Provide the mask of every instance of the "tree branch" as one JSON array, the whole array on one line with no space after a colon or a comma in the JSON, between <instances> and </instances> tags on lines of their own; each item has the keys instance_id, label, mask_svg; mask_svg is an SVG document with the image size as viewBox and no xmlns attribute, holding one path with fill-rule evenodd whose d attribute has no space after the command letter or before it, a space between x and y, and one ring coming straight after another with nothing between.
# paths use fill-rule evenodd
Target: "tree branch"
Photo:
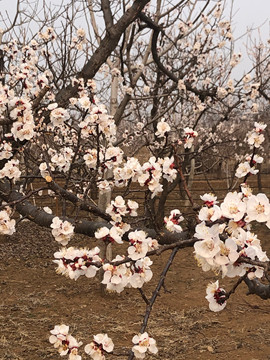
<instances>
[{"instance_id":1,"label":"tree branch","mask_svg":"<svg viewBox=\"0 0 270 360\"><path fill-rule=\"evenodd\" d=\"M110 32L105 35L104 39L102 39L98 48L94 53L90 59L83 68L77 75L78 78L82 78L86 80L93 78L101 66L111 54L116 47L123 33L128 26L137 18L141 11L144 7L150 0L135 0L131 7L126 11L116 24L115 24L110 28ZM76 96L77 90L78 90L76 86L69 85L68 87L63 89L57 94L56 98L56 102L61 106L67 103L70 97Z\"/></svg>"}]
</instances>

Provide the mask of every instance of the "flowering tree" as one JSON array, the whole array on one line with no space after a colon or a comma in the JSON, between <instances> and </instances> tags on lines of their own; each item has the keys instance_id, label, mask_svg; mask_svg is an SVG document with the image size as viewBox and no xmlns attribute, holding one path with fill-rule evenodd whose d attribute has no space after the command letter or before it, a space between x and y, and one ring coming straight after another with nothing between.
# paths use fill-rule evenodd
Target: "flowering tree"
<instances>
[{"instance_id":1,"label":"flowering tree","mask_svg":"<svg viewBox=\"0 0 270 360\"><path fill-rule=\"evenodd\" d=\"M65 6L61 14L62 19L69 20L65 26L59 27L59 8L45 27L41 26L36 38L18 38L17 19L22 17L20 0L14 21L2 30L0 104L1 141L0 148L0 195L1 201L0 224L1 234L14 234L18 222L27 219L52 229L52 235L62 248L54 254L58 272L76 281L81 275L90 278L101 272L102 283L108 291L120 293L127 287L138 288L147 307L141 328L132 339L133 346L127 358L144 358L147 352L154 354L158 352L155 340L146 333L150 313L175 256L182 248L194 246L195 256L203 271L212 271L237 279L232 289L226 292L218 282L208 285L206 298L212 311L221 311L240 282L245 282L250 292L266 299L270 297L269 260L251 226L254 221L270 226L270 203L265 193L253 194L247 183L248 177L258 172L256 165L262 162L261 151L266 125L256 121L253 128L246 134L247 155L239 156L235 174L242 182L239 191L229 192L219 204L215 195L207 193L201 196L202 206L195 205L190 188L196 162L209 152L221 162L220 147L226 142L233 144L229 134L220 140L217 132L228 121L236 116L246 117L258 112L261 94L267 100L265 89L267 80L258 83L258 76L251 71L237 81L232 80L232 71L242 57L229 51L233 39L230 22L224 18L222 2L210 7L210 1L204 2L183 0L174 2L158 1L88 1L77 6L75 1ZM67 355L69 359L81 360L80 349L81 344L69 332L69 326L57 324L51 332L50 341L62 356ZM107 334L93 335L93 341L84 347L85 353L95 360L104 360L107 353L114 353L114 344ZM142 288L152 277L152 257L166 251L172 251L151 298L147 298ZM165 206L169 195L177 186L181 188L192 209L192 214L185 214L179 209L172 209L170 213L165 214ZM38 206L38 198L44 193L61 200L61 212ZM93 249L67 247L76 233L85 234L92 239ZM112 243L117 251L118 244L125 244L126 255L106 256L106 250ZM148 149L149 157L140 162L135 155L140 148ZM85 25L88 33L78 24L77 13L87 15ZM20 27L32 21L33 17L20 22ZM137 202L137 195L142 193L145 201ZM267 61L267 55L260 62ZM30 200L35 195L35 203Z\"/></svg>"}]
</instances>

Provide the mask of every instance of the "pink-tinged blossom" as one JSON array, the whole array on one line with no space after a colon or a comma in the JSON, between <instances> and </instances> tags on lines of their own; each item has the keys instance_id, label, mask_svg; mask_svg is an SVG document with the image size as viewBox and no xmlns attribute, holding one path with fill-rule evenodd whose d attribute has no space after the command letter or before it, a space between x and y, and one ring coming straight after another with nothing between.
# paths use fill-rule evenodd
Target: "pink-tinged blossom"
<instances>
[{"instance_id":1,"label":"pink-tinged blossom","mask_svg":"<svg viewBox=\"0 0 270 360\"><path fill-rule=\"evenodd\" d=\"M130 216L135 217L137 216L137 209L139 208L139 204L137 202L132 200L128 200L127 203L127 211Z\"/></svg>"},{"instance_id":2,"label":"pink-tinged blossom","mask_svg":"<svg viewBox=\"0 0 270 360\"><path fill-rule=\"evenodd\" d=\"M270 220L270 207L269 200L265 194L259 193L261 194L256 195L252 195L248 198L247 203L247 214L246 221L250 222L256 220L254 221L261 222L269 222Z\"/></svg>"},{"instance_id":3,"label":"pink-tinged blossom","mask_svg":"<svg viewBox=\"0 0 270 360\"><path fill-rule=\"evenodd\" d=\"M162 119L157 125L157 131L154 133L159 137L164 137L166 133L168 133L170 130L171 129L169 125L165 120L166 119Z\"/></svg>"},{"instance_id":4,"label":"pink-tinged blossom","mask_svg":"<svg viewBox=\"0 0 270 360\"><path fill-rule=\"evenodd\" d=\"M140 288L145 284L143 283L149 282L152 278L153 274L150 268L150 267L153 263L150 259L149 257L145 257L145 258L137 260L136 263L131 265L130 268L130 272L129 281L128 283L131 287L136 288Z\"/></svg>"},{"instance_id":5,"label":"pink-tinged blossom","mask_svg":"<svg viewBox=\"0 0 270 360\"><path fill-rule=\"evenodd\" d=\"M20 179L21 173L18 166L19 166L19 160L16 160L12 159L8 161L5 165L0 171L0 178L2 178L6 177L13 180L14 183L18 180Z\"/></svg>"},{"instance_id":6,"label":"pink-tinged blossom","mask_svg":"<svg viewBox=\"0 0 270 360\"><path fill-rule=\"evenodd\" d=\"M56 35L53 28L52 27L48 27L43 33L39 32L38 34L40 38L41 39L46 41L53 40L56 38Z\"/></svg>"},{"instance_id":7,"label":"pink-tinged blossom","mask_svg":"<svg viewBox=\"0 0 270 360\"><path fill-rule=\"evenodd\" d=\"M138 181L141 186L147 186L148 188L152 193L151 199L152 198L158 194L158 193L163 191L163 187L160 183L160 181L162 177L162 171L161 167L159 163L156 159L155 157L151 157L148 161L148 162L144 163L142 167L142 174L138 177Z\"/></svg>"},{"instance_id":8,"label":"pink-tinged blossom","mask_svg":"<svg viewBox=\"0 0 270 360\"><path fill-rule=\"evenodd\" d=\"M102 193L106 193L111 191L113 187L113 183L106 180L102 180L104 181L100 181L97 186L100 192Z\"/></svg>"},{"instance_id":9,"label":"pink-tinged blossom","mask_svg":"<svg viewBox=\"0 0 270 360\"><path fill-rule=\"evenodd\" d=\"M125 201L122 196L118 196L114 199L116 200L112 200L110 205L106 208L106 213L110 215L115 222L121 222L122 220L122 216L124 216L127 214L127 210L126 206Z\"/></svg>"},{"instance_id":10,"label":"pink-tinged blossom","mask_svg":"<svg viewBox=\"0 0 270 360\"><path fill-rule=\"evenodd\" d=\"M148 351L153 354L156 354L158 351L155 340L149 336L147 332L146 332L142 334L135 335L132 339L133 344L135 344L132 349L134 356L138 359L144 359L147 351Z\"/></svg>"},{"instance_id":11,"label":"pink-tinged blossom","mask_svg":"<svg viewBox=\"0 0 270 360\"><path fill-rule=\"evenodd\" d=\"M243 177L249 174L253 174L253 175L258 173L260 171L258 170L257 170L253 167L251 167L249 162L247 161L244 162L239 164L236 170L235 176L239 178Z\"/></svg>"},{"instance_id":12,"label":"pink-tinged blossom","mask_svg":"<svg viewBox=\"0 0 270 360\"><path fill-rule=\"evenodd\" d=\"M64 275L72 279L77 280L81 276L86 276L87 278L91 278L95 276L99 268L91 264L94 263L100 263L103 261L99 256L100 248L96 247L90 250L86 248L78 249L71 247L67 248L64 248L58 252L54 253L55 262L58 266L56 270L57 273Z\"/></svg>"},{"instance_id":13,"label":"pink-tinged blossom","mask_svg":"<svg viewBox=\"0 0 270 360\"><path fill-rule=\"evenodd\" d=\"M194 237L202 240L195 242L194 247L196 256L206 259L211 266L215 266L213 259L220 251L220 246L222 243L219 237L220 231L221 233L224 227L217 224L210 227L206 226L204 221L196 226L195 231Z\"/></svg>"},{"instance_id":14,"label":"pink-tinged blossom","mask_svg":"<svg viewBox=\"0 0 270 360\"><path fill-rule=\"evenodd\" d=\"M52 335L50 336L49 341L52 345L53 343L54 348L58 349L60 356L69 355L68 360L81 360L81 356L78 355L78 349L82 344L82 342L78 342L73 336L68 333L69 331L69 327L63 324L61 325L56 325L53 330L50 331Z\"/></svg>"},{"instance_id":15,"label":"pink-tinged blossom","mask_svg":"<svg viewBox=\"0 0 270 360\"><path fill-rule=\"evenodd\" d=\"M51 335L52 334L49 339L50 343L55 344L60 340L61 342L65 340L69 332L69 327L63 324L61 325L56 325L53 330L50 331ZM58 345L53 345L56 347L58 347Z\"/></svg>"},{"instance_id":16,"label":"pink-tinged blossom","mask_svg":"<svg viewBox=\"0 0 270 360\"><path fill-rule=\"evenodd\" d=\"M252 132L248 134L248 141L247 141L249 145L256 147L254 148L259 148L262 143L264 142L265 138L263 134L256 132L252 131Z\"/></svg>"},{"instance_id":17,"label":"pink-tinged blossom","mask_svg":"<svg viewBox=\"0 0 270 360\"><path fill-rule=\"evenodd\" d=\"M85 163L89 168L93 169L97 168L96 167L97 162L98 154L96 149L91 149L90 151L89 149L83 157L84 161L85 159Z\"/></svg>"},{"instance_id":18,"label":"pink-tinged blossom","mask_svg":"<svg viewBox=\"0 0 270 360\"><path fill-rule=\"evenodd\" d=\"M117 266L112 264L103 264L104 276L101 284L105 284L108 291L110 291L119 293L123 291L125 287L128 283L130 274L130 270L128 268L129 264L124 263ZM124 260L123 259L120 255L116 255L118 256L112 262Z\"/></svg>"},{"instance_id":19,"label":"pink-tinged blossom","mask_svg":"<svg viewBox=\"0 0 270 360\"><path fill-rule=\"evenodd\" d=\"M244 196L245 197L247 198L252 195L252 189L245 183L243 183L239 186L241 187L241 191Z\"/></svg>"},{"instance_id":20,"label":"pink-tinged blossom","mask_svg":"<svg viewBox=\"0 0 270 360\"><path fill-rule=\"evenodd\" d=\"M47 163L45 162L43 162L39 165L39 169L42 177L45 178L50 175L50 173L48 169Z\"/></svg>"},{"instance_id":21,"label":"pink-tinged blossom","mask_svg":"<svg viewBox=\"0 0 270 360\"><path fill-rule=\"evenodd\" d=\"M69 119L69 114L67 110L60 107L52 110L50 115L50 119L53 125L54 126L58 126L63 125L65 121Z\"/></svg>"},{"instance_id":22,"label":"pink-tinged blossom","mask_svg":"<svg viewBox=\"0 0 270 360\"><path fill-rule=\"evenodd\" d=\"M163 176L167 181L172 182L176 179L177 174L177 170L175 169L174 158L175 157L168 158L170 157L166 157L163 159L159 159L159 162L162 166Z\"/></svg>"},{"instance_id":23,"label":"pink-tinged blossom","mask_svg":"<svg viewBox=\"0 0 270 360\"><path fill-rule=\"evenodd\" d=\"M209 309L212 311L216 312L220 311L224 309L226 305L226 300L227 298L226 293L224 289L219 287L219 281L214 282L216 283L212 283L208 284L206 291L207 295L205 296L209 303Z\"/></svg>"},{"instance_id":24,"label":"pink-tinged blossom","mask_svg":"<svg viewBox=\"0 0 270 360\"><path fill-rule=\"evenodd\" d=\"M260 133L264 131L267 126L267 125L263 123L256 122L254 123L255 131L258 133Z\"/></svg>"},{"instance_id":25,"label":"pink-tinged blossom","mask_svg":"<svg viewBox=\"0 0 270 360\"><path fill-rule=\"evenodd\" d=\"M11 144L5 141L3 141L0 145L0 160L7 159L11 158L13 154L12 152L12 148Z\"/></svg>"},{"instance_id":26,"label":"pink-tinged blossom","mask_svg":"<svg viewBox=\"0 0 270 360\"><path fill-rule=\"evenodd\" d=\"M216 205L212 205L214 206L208 207L206 206L201 209L199 213L198 218L202 221L215 221L220 218L221 218L222 214L220 207Z\"/></svg>"},{"instance_id":27,"label":"pink-tinged blossom","mask_svg":"<svg viewBox=\"0 0 270 360\"><path fill-rule=\"evenodd\" d=\"M31 104L28 99L24 97L18 98L19 97L14 97L13 99L9 101L9 107L14 107L13 110L10 111L10 117L14 120L22 121L22 120L24 117L25 113L30 112L31 110Z\"/></svg>"},{"instance_id":28,"label":"pink-tinged blossom","mask_svg":"<svg viewBox=\"0 0 270 360\"><path fill-rule=\"evenodd\" d=\"M217 204L218 203L217 198L214 194L210 193L205 193L204 195L200 196L201 200L203 200L205 205L209 207L213 207L212 206Z\"/></svg>"},{"instance_id":29,"label":"pink-tinged blossom","mask_svg":"<svg viewBox=\"0 0 270 360\"><path fill-rule=\"evenodd\" d=\"M105 360L104 352L109 353L113 351L114 345L111 339L112 338L109 338L107 334L96 334L98 335L94 335L94 340L90 343L86 345L84 349L86 353L86 354L90 355L93 360Z\"/></svg>"},{"instance_id":30,"label":"pink-tinged blossom","mask_svg":"<svg viewBox=\"0 0 270 360\"><path fill-rule=\"evenodd\" d=\"M192 147L194 140L198 135L198 134L199 133L191 128L187 127L185 128L184 129L184 148L186 148L190 149Z\"/></svg>"},{"instance_id":31,"label":"pink-tinged blossom","mask_svg":"<svg viewBox=\"0 0 270 360\"><path fill-rule=\"evenodd\" d=\"M123 151L118 147L110 147L106 149L105 156L105 164L107 168L112 169L112 168L117 166L122 162L123 156Z\"/></svg>"},{"instance_id":32,"label":"pink-tinged blossom","mask_svg":"<svg viewBox=\"0 0 270 360\"><path fill-rule=\"evenodd\" d=\"M175 209L170 212L170 216L164 218L165 225L168 231L174 232L178 232L179 233L183 231L181 226L179 225L184 219L180 211L181 210Z\"/></svg>"},{"instance_id":33,"label":"pink-tinged blossom","mask_svg":"<svg viewBox=\"0 0 270 360\"><path fill-rule=\"evenodd\" d=\"M226 217L224 218L232 219L237 222L238 221L242 219L246 211L246 206L245 202L242 201L242 193L233 192L229 192L224 199L224 200L220 207L222 212L222 216Z\"/></svg>"},{"instance_id":34,"label":"pink-tinged blossom","mask_svg":"<svg viewBox=\"0 0 270 360\"><path fill-rule=\"evenodd\" d=\"M137 181L139 176L140 176L142 171L141 166L137 158L131 157L130 159L129 157L123 169L125 172L126 173L125 178L128 179L132 179L133 182Z\"/></svg>"},{"instance_id":35,"label":"pink-tinged blossom","mask_svg":"<svg viewBox=\"0 0 270 360\"><path fill-rule=\"evenodd\" d=\"M4 210L3 210L1 211L0 212L0 234L8 235L12 235L16 230L15 229L16 222L14 219L10 219L10 214L8 211Z\"/></svg>"},{"instance_id":36,"label":"pink-tinged blossom","mask_svg":"<svg viewBox=\"0 0 270 360\"><path fill-rule=\"evenodd\" d=\"M70 223L68 221L64 221L59 218L60 217L54 217L52 222L50 226L52 229L52 234L57 242L64 246L67 245L74 233L74 226Z\"/></svg>"},{"instance_id":37,"label":"pink-tinged blossom","mask_svg":"<svg viewBox=\"0 0 270 360\"><path fill-rule=\"evenodd\" d=\"M34 127L35 129L35 125L33 120L33 116L31 114L32 119L29 120L31 121L17 121L13 123L11 130L11 132L16 140L19 139L20 141L32 139L35 134Z\"/></svg>"},{"instance_id":38,"label":"pink-tinged blossom","mask_svg":"<svg viewBox=\"0 0 270 360\"><path fill-rule=\"evenodd\" d=\"M146 256L147 252L158 248L158 242L149 237L147 237L147 235L144 231L140 230L136 230L134 231L129 233L128 236L131 246L128 247L128 256L133 260L137 260Z\"/></svg>"},{"instance_id":39,"label":"pink-tinged blossom","mask_svg":"<svg viewBox=\"0 0 270 360\"><path fill-rule=\"evenodd\" d=\"M246 157L246 159L249 163L250 162L252 158L252 163L254 164L258 163L262 163L263 161L263 157L260 156L256 154L253 156L253 159L250 155Z\"/></svg>"},{"instance_id":40,"label":"pink-tinged blossom","mask_svg":"<svg viewBox=\"0 0 270 360\"><path fill-rule=\"evenodd\" d=\"M224 267L224 265L232 264L236 262L240 255L239 256L238 248L236 242L231 238L227 238L223 244L222 240L219 245L220 249L220 251L215 255L214 260L217 265L223 266L222 269L223 275L224 277L226 274L226 267Z\"/></svg>"},{"instance_id":41,"label":"pink-tinged blossom","mask_svg":"<svg viewBox=\"0 0 270 360\"><path fill-rule=\"evenodd\" d=\"M122 234L120 228L118 231L118 227L117 227L114 226L109 229L107 227L103 227L99 229L95 232L95 235L96 239L100 239L104 241L111 242L115 242L119 244L122 244L123 242L121 236Z\"/></svg>"},{"instance_id":42,"label":"pink-tinged blossom","mask_svg":"<svg viewBox=\"0 0 270 360\"><path fill-rule=\"evenodd\" d=\"M198 241L194 244L195 253L201 257L206 259L210 258L210 259L217 255L220 250L220 245L219 241L214 240L216 239L209 238L209 239Z\"/></svg>"}]
</instances>

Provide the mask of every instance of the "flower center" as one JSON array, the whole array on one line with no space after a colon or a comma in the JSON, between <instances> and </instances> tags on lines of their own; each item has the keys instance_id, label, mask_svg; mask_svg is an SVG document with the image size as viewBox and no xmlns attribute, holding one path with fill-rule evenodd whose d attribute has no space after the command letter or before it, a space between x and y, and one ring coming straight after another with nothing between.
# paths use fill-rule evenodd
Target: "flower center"
<instances>
[{"instance_id":1,"label":"flower center","mask_svg":"<svg viewBox=\"0 0 270 360\"><path fill-rule=\"evenodd\" d=\"M258 214L264 213L265 210L264 205L260 204L256 206L256 210Z\"/></svg>"}]
</instances>

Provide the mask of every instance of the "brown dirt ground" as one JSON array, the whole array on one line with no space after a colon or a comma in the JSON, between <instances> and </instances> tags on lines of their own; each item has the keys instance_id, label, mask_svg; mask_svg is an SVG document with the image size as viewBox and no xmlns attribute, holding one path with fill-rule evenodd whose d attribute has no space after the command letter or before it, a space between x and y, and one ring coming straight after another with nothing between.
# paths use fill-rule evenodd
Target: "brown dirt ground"
<instances>
[{"instance_id":1,"label":"brown dirt ground","mask_svg":"<svg viewBox=\"0 0 270 360\"><path fill-rule=\"evenodd\" d=\"M61 359L54 348L48 343L49 331L57 324L64 323L70 326L72 334L86 344L92 339L92 335L105 331L114 340L116 353L125 353L130 349L132 336L139 332L146 307L136 289L128 289L119 295L110 294L105 297L100 296L98 279L79 278L76 282L55 273L55 266L52 262L53 253L58 249L58 245L53 239L49 230L38 227L28 222L22 222L13 237L0 237L0 280L1 288L0 311L1 326L0 335L0 359L24 360ZM203 273L193 258L192 249L184 249L179 252L167 276L166 288L169 292L162 291L155 304L149 322L148 331L157 341L159 353L151 359L172 360L201 360L228 359L265 360L270 359L270 300L264 301L253 295L247 297L245 284L241 284L236 294L233 295L224 311L219 313L210 312L205 298L205 289L208 282L217 280L213 273ZM153 272L155 276L145 287L146 294L150 297L169 253L154 258ZM266 248L270 249L267 239L270 233L262 229L260 236ZM81 236L77 236L71 245L84 245L89 241ZM223 279L220 284L228 289L233 283L233 279ZM127 356L117 356L118 360L127 359ZM105 359L113 359L108 354ZM148 354L145 359L150 359Z\"/></svg>"}]
</instances>

